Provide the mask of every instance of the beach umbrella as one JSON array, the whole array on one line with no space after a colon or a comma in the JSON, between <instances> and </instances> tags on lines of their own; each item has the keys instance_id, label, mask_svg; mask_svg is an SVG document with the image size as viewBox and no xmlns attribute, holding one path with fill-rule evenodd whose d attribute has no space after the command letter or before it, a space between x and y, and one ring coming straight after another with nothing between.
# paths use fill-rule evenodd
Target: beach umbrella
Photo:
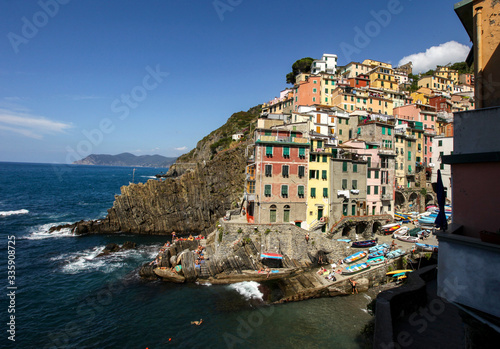
<instances>
[{"instance_id":1,"label":"beach umbrella","mask_svg":"<svg viewBox=\"0 0 500 349\"><path fill-rule=\"evenodd\" d=\"M444 231L446 230L448 226L445 211L445 193L440 170L438 170L437 173L437 180L436 191L439 209L439 212L434 223L435 223L436 227L437 227Z\"/></svg>"}]
</instances>

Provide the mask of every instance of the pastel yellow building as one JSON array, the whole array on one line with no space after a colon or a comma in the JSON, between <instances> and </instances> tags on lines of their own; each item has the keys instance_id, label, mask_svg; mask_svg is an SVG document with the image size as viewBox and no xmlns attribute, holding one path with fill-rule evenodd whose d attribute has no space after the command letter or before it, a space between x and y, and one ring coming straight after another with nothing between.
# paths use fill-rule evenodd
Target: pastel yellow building
<instances>
[{"instance_id":1,"label":"pastel yellow building","mask_svg":"<svg viewBox=\"0 0 500 349\"><path fill-rule=\"evenodd\" d=\"M381 66L375 68L369 72L370 83L370 87L378 89L391 90L395 91L399 91L399 86L394 75L394 69L387 67Z\"/></svg>"},{"instance_id":2,"label":"pastel yellow building","mask_svg":"<svg viewBox=\"0 0 500 349\"><path fill-rule=\"evenodd\" d=\"M324 233L329 227L328 217L330 209L330 187L329 183L331 182L330 175L331 148L327 146L328 137L317 134L311 134L311 145L309 163L309 168L308 183L309 193L307 193L307 214L306 221L309 230L315 230L320 228Z\"/></svg>"},{"instance_id":3,"label":"pastel yellow building","mask_svg":"<svg viewBox=\"0 0 500 349\"><path fill-rule=\"evenodd\" d=\"M378 66L387 68L392 69L392 65L390 63L386 63L374 60L369 59L365 59L362 63L362 64L374 67L378 67Z\"/></svg>"},{"instance_id":4,"label":"pastel yellow building","mask_svg":"<svg viewBox=\"0 0 500 349\"><path fill-rule=\"evenodd\" d=\"M459 74L457 70L450 69L450 68L445 66L441 66L436 68L435 74L436 76L446 78L452 80L455 85L459 82Z\"/></svg>"},{"instance_id":5,"label":"pastel yellow building","mask_svg":"<svg viewBox=\"0 0 500 349\"><path fill-rule=\"evenodd\" d=\"M421 78L418 82L418 86L421 87L425 87L430 89L443 91L447 92L452 93L454 89L454 84L452 80L444 77L441 77L433 75L434 76L425 76Z\"/></svg>"}]
</instances>

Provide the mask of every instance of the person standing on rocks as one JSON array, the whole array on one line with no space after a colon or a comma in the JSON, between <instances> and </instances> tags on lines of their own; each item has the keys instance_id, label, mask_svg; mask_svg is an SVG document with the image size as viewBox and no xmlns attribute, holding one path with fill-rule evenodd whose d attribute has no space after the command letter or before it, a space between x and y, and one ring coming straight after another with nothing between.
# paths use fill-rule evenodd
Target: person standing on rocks
<instances>
[{"instance_id":1,"label":"person standing on rocks","mask_svg":"<svg viewBox=\"0 0 500 349\"><path fill-rule=\"evenodd\" d=\"M351 282L352 288L352 294L354 294L354 293L358 294L357 286L357 282L352 280L353 279L349 279L350 284Z\"/></svg>"},{"instance_id":2,"label":"person standing on rocks","mask_svg":"<svg viewBox=\"0 0 500 349\"><path fill-rule=\"evenodd\" d=\"M307 244L309 240L309 233L306 233L305 238Z\"/></svg>"}]
</instances>

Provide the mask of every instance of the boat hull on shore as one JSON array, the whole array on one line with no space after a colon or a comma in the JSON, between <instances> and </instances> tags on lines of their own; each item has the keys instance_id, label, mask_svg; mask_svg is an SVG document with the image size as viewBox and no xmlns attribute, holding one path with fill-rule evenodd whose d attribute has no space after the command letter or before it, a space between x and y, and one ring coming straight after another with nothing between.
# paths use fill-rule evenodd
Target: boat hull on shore
<instances>
[{"instance_id":1,"label":"boat hull on shore","mask_svg":"<svg viewBox=\"0 0 500 349\"><path fill-rule=\"evenodd\" d=\"M369 264L365 262L366 263L361 263L346 267L342 272L343 275L350 275L366 270L370 268L370 266Z\"/></svg>"}]
</instances>

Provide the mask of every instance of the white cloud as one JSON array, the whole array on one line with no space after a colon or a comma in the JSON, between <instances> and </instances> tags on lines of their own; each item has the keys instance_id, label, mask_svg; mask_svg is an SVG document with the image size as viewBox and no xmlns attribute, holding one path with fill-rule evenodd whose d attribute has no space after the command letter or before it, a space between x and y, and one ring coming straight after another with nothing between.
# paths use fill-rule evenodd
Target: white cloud
<instances>
[{"instance_id":1,"label":"white cloud","mask_svg":"<svg viewBox=\"0 0 500 349\"><path fill-rule=\"evenodd\" d=\"M72 127L72 125L56 121L54 121L38 116L5 109L0 109L0 129L11 132L17 133L31 138L42 139L45 134L64 133L68 129Z\"/></svg>"},{"instance_id":2,"label":"white cloud","mask_svg":"<svg viewBox=\"0 0 500 349\"><path fill-rule=\"evenodd\" d=\"M182 151L187 150L187 147L185 146L181 147L174 148L174 150L178 151Z\"/></svg>"},{"instance_id":3,"label":"white cloud","mask_svg":"<svg viewBox=\"0 0 500 349\"><path fill-rule=\"evenodd\" d=\"M424 52L416 53L402 58L399 62L399 66L407 63L411 61L413 65L413 74L422 73L434 68L438 65L445 65L449 63L461 62L465 60L470 50L468 46L459 43L455 41L450 41L437 46L433 46L429 48Z\"/></svg>"}]
</instances>

